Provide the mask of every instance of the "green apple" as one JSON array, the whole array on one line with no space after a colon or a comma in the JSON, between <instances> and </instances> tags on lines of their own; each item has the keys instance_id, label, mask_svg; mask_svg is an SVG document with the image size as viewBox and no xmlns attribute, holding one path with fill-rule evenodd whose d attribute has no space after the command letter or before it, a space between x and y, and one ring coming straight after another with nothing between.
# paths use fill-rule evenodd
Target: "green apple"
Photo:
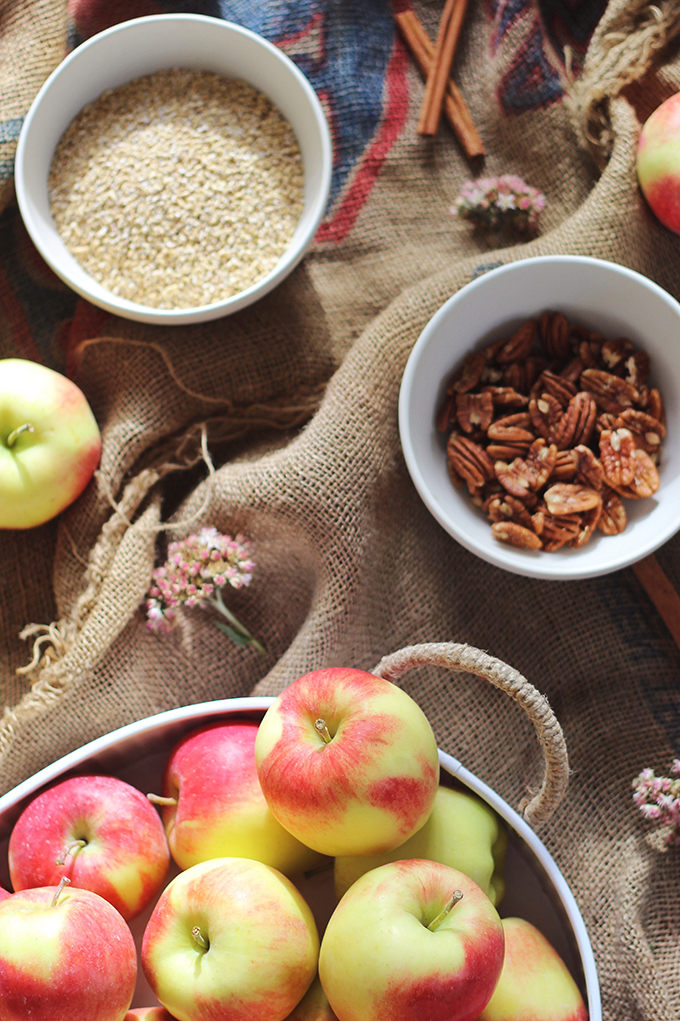
<instances>
[{"instance_id":1,"label":"green apple","mask_svg":"<svg viewBox=\"0 0 680 1021\"><path fill-rule=\"evenodd\" d=\"M241 857L257 859L289 876L308 870L324 860L321 856L303 845L276 820L263 797L257 773L254 750L258 727L257 720L229 720L203 726L185 736L172 748L164 772L161 798L148 797L162 804L162 816L172 857L182 870L202 861L219 857Z\"/></svg>"},{"instance_id":2,"label":"green apple","mask_svg":"<svg viewBox=\"0 0 680 1021\"><path fill-rule=\"evenodd\" d=\"M302 998L316 975L319 944L317 928L311 910L296 887L284 875L258 861L241 858L218 858L194 865L174 878L162 893L144 931L141 950L142 967L155 997L179 1021L213 1021L221 1017L256 1021L282 1021Z\"/></svg>"},{"instance_id":3,"label":"green apple","mask_svg":"<svg viewBox=\"0 0 680 1021\"><path fill-rule=\"evenodd\" d=\"M322 939L319 961L320 980L330 1004L340 1021L424 1021L475 1021L491 997L502 969L504 948L503 928L497 911L482 889L464 873L439 863L416 859L391 862L365 873L349 889L331 915Z\"/></svg>"},{"instance_id":4,"label":"green apple","mask_svg":"<svg viewBox=\"0 0 680 1021\"><path fill-rule=\"evenodd\" d=\"M394 684L364 671L347 668L331 668L312 672L296 680L278 696L262 719L255 744L255 754L261 787L269 807L281 824L304 844L325 855L378 854L400 845L424 824L431 811L440 778L437 742L425 714L409 695Z\"/></svg>"},{"instance_id":5,"label":"green apple","mask_svg":"<svg viewBox=\"0 0 680 1021\"><path fill-rule=\"evenodd\" d=\"M28 360L11 358L0 360L0 528L23 529L34 527L56 516L80 495L90 480L99 462L101 451L100 430L83 392L65 376L39 363Z\"/></svg>"},{"instance_id":6,"label":"green apple","mask_svg":"<svg viewBox=\"0 0 680 1021\"><path fill-rule=\"evenodd\" d=\"M496 989L484 1010L480 1013L478 1021L514 1021L528 1019L532 1021L587 1021L588 1014L579 990L564 962L550 943L534 925L520 918L504 918L505 950L503 967Z\"/></svg>"},{"instance_id":7,"label":"green apple","mask_svg":"<svg viewBox=\"0 0 680 1021\"><path fill-rule=\"evenodd\" d=\"M334 863L335 896L340 899L353 883L364 873L385 863L399 859L421 858L443 863L468 875L483 889L495 906L500 903L505 890L504 867L507 838L506 830L496 812L472 792L439 786L432 811L425 825L404 843L390 852L372 856L337 856Z\"/></svg>"},{"instance_id":8,"label":"green apple","mask_svg":"<svg viewBox=\"0 0 680 1021\"><path fill-rule=\"evenodd\" d=\"M91 891L58 887L43 887L17 892L0 903L0 1018L4 1021L80 1021L91 1018L101 1021L123 1021L132 1001L137 975L137 958L134 940L126 922L111 904Z\"/></svg>"}]
</instances>

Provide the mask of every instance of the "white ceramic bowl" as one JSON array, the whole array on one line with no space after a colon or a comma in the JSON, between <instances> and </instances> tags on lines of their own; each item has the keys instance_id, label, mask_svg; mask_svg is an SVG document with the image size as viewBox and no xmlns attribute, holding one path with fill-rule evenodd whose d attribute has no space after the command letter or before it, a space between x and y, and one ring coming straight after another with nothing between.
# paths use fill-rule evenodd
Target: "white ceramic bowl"
<instances>
[{"instance_id":1,"label":"white ceramic bowl","mask_svg":"<svg viewBox=\"0 0 680 1021\"><path fill-rule=\"evenodd\" d=\"M332 156L329 128L318 97L304 75L281 50L253 32L218 18L188 14L163 14L126 21L96 35L75 49L52 73L38 93L28 113L19 138L15 164L16 192L20 211L31 238L46 262L72 289L96 305L125 318L157 324L183 324L209 320L235 312L267 294L293 270L309 248L324 213L330 191ZM155 309L117 297L92 278L66 249L51 216L48 189L48 174L55 148L63 132L83 107L98 98L104 90L117 87L135 78L174 67L209 71L245 81L266 95L293 127L302 155L304 170L304 208L289 247L274 269L251 287L224 300L197 308L172 310Z\"/></svg>"},{"instance_id":2,"label":"white ceramic bowl","mask_svg":"<svg viewBox=\"0 0 680 1021\"><path fill-rule=\"evenodd\" d=\"M638 273L607 261L575 256L549 256L523 260L491 270L463 287L438 310L418 338L405 368L399 398L399 429L405 461L416 488L435 519L464 547L490 563L522 576L560 580L596 577L626 567L657 549L680 528L680 304L660 287ZM652 498L625 501L629 524L619 536L606 536L597 530L589 542L580 549L563 548L554 552L532 551L514 548L493 538L488 518L471 502L467 490L454 488L447 473L445 436L434 425L453 368L471 351L506 335L528 318L536 317L545 310L561 311L567 319L613 338L626 337L651 357L651 382L659 387L667 415L667 436L662 448L659 489Z\"/></svg>"},{"instance_id":3,"label":"white ceramic bowl","mask_svg":"<svg viewBox=\"0 0 680 1021\"><path fill-rule=\"evenodd\" d=\"M549 852L527 823L500 797L452 757L440 751L441 783L462 784L490 804L505 822L508 833L508 847L505 871L507 891L499 909L502 916L521 916L538 927L558 951L578 983L587 1006L590 1021L602 1021L601 1004L595 959L582 917L568 885ZM201 703L164 712L119 729L88 744L53 763L0 798L0 885L10 888L7 864L7 848L12 826L29 800L48 784L77 773L100 772L113 774L145 792L159 792L164 765L171 748L184 734L207 723L236 716L260 719L274 699L245 697ZM311 906L321 933L335 905L331 864L322 872L298 880L299 888ZM133 1006L149 1006L156 1002L140 969ZM138 948L153 905L130 923ZM173 866L169 878L178 873Z\"/></svg>"}]
</instances>

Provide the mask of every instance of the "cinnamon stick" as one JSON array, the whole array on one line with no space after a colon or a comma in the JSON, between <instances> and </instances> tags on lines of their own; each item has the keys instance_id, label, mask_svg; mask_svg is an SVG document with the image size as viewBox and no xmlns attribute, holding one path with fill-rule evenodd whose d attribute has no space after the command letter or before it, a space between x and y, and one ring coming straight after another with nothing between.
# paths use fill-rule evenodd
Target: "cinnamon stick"
<instances>
[{"instance_id":1,"label":"cinnamon stick","mask_svg":"<svg viewBox=\"0 0 680 1021\"><path fill-rule=\"evenodd\" d=\"M483 142L475 126L467 106L455 82L449 77L443 103L443 112L456 137L468 158L472 159L487 154ZM427 32L413 9L394 14L397 25L421 73L426 79L433 62L435 49Z\"/></svg>"},{"instance_id":2,"label":"cinnamon stick","mask_svg":"<svg viewBox=\"0 0 680 1021\"><path fill-rule=\"evenodd\" d=\"M677 646L680 648L680 597L661 567L656 557L651 554L631 566L640 583L655 606Z\"/></svg>"},{"instance_id":3,"label":"cinnamon stick","mask_svg":"<svg viewBox=\"0 0 680 1021\"><path fill-rule=\"evenodd\" d=\"M418 125L418 133L432 136L436 134L440 118L444 96L457 43L466 11L468 0L446 0L438 31L433 62L428 75Z\"/></svg>"}]
</instances>

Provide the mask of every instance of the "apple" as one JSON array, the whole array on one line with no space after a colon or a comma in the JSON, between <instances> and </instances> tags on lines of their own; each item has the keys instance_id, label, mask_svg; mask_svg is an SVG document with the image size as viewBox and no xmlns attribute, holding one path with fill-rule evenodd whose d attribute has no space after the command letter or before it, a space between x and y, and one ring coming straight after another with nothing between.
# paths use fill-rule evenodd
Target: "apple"
<instances>
[{"instance_id":1,"label":"apple","mask_svg":"<svg viewBox=\"0 0 680 1021\"><path fill-rule=\"evenodd\" d=\"M91 891L66 888L60 886L19 891L0 903L0 1018L4 1021L81 1021L123 1021L132 1001L137 974L136 947L128 925L112 905Z\"/></svg>"},{"instance_id":2,"label":"apple","mask_svg":"<svg viewBox=\"0 0 680 1021\"><path fill-rule=\"evenodd\" d=\"M173 1017L164 1007L157 1006L142 1008L132 1008L125 1016L124 1021L177 1021Z\"/></svg>"},{"instance_id":3,"label":"apple","mask_svg":"<svg viewBox=\"0 0 680 1021\"><path fill-rule=\"evenodd\" d=\"M389 852L372 856L344 856L336 858L334 864L335 895L339 900L351 885L364 873L390 861L415 858L428 859L456 868L472 878L483 889L494 905L499 905L505 890L504 866L507 837L505 828L495 811L472 792L439 786L432 811L425 825L403 844Z\"/></svg>"},{"instance_id":4,"label":"apple","mask_svg":"<svg viewBox=\"0 0 680 1021\"><path fill-rule=\"evenodd\" d=\"M636 156L636 166L639 185L652 211L661 223L676 233L680 233L680 93L676 93L660 105L649 117L643 126L639 137Z\"/></svg>"},{"instance_id":5,"label":"apple","mask_svg":"<svg viewBox=\"0 0 680 1021\"><path fill-rule=\"evenodd\" d=\"M502 969L504 950L503 926L494 905L478 885L463 873L443 864L420 859L394 861L365 873L350 887L331 915L321 942L319 972L322 986L339 1021L423 1021L475 1021L491 997Z\"/></svg>"},{"instance_id":6,"label":"apple","mask_svg":"<svg viewBox=\"0 0 680 1021\"><path fill-rule=\"evenodd\" d=\"M0 528L23 529L37 526L56 516L80 495L90 480L100 460L101 438L99 427L83 392L65 376L39 363L24 359L11 358L0 360Z\"/></svg>"},{"instance_id":7,"label":"apple","mask_svg":"<svg viewBox=\"0 0 680 1021\"><path fill-rule=\"evenodd\" d=\"M337 1016L333 1011L324 992L318 974L315 978L304 997L284 1021L338 1021Z\"/></svg>"},{"instance_id":8,"label":"apple","mask_svg":"<svg viewBox=\"0 0 680 1021\"><path fill-rule=\"evenodd\" d=\"M497 985L489 1002L479 1016L479 1021L515 1021L520 1018L535 1021L587 1021L588 1013L578 988L566 965L553 947L537 928L524 919L513 917L502 920L505 937L505 952L503 968Z\"/></svg>"},{"instance_id":9,"label":"apple","mask_svg":"<svg viewBox=\"0 0 680 1021\"><path fill-rule=\"evenodd\" d=\"M327 855L378 854L400 845L425 823L433 806L439 779L438 746L427 718L415 701L395 684L364 671L347 668L329 668L311 672L297 679L279 695L262 718L254 747L260 784L270 809L282 825L307 846Z\"/></svg>"},{"instance_id":10,"label":"apple","mask_svg":"<svg viewBox=\"0 0 680 1021\"><path fill-rule=\"evenodd\" d=\"M1 887L0 888L0 902L6 899L11 896L11 893L5 889Z\"/></svg>"},{"instance_id":11,"label":"apple","mask_svg":"<svg viewBox=\"0 0 680 1021\"><path fill-rule=\"evenodd\" d=\"M149 795L152 801L163 804L162 816L172 857L181 869L216 857L240 857L256 859L290 876L303 872L319 864L323 859L319 854L306 847L281 826L270 811L262 793L256 767L254 749L259 724L253 720L234 720L210 724L193 731L179 741L171 751L164 773L161 798Z\"/></svg>"},{"instance_id":12,"label":"apple","mask_svg":"<svg viewBox=\"0 0 680 1021\"><path fill-rule=\"evenodd\" d=\"M142 967L154 995L178 1021L211 1021L225 1016L234 1021L283 1021L304 995L316 975L319 941L314 915L300 893L287 877L259 861L241 858L219 858L200 863L178 874L161 894L144 931L141 950Z\"/></svg>"},{"instance_id":13,"label":"apple","mask_svg":"<svg viewBox=\"0 0 680 1021\"><path fill-rule=\"evenodd\" d=\"M80 775L61 781L35 797L21 813L10 834L8 856L10 879L15 890L54 885L65 875L73 886L92 890L106 899L128 920L139 914L161 890L166 878L170 857L164 830L158 813L143 794L131 785L115 777L98 775Z\"/></svg>"}]
</instances>

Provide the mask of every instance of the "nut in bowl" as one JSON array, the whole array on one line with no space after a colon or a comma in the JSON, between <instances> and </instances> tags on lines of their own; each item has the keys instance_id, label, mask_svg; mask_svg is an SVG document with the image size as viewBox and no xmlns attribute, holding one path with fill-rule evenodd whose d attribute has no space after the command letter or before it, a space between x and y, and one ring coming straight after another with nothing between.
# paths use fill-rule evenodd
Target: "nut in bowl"
<instances>
[{"instance_id":1,"label":"nut in bowl","mask_svg":"<svg viewBox=\"0 0 680 1021\"><path fill-rule=\"evenodd\" d=\"M24 122L17 150L15 176L18 204L26 227L41 256L74 291L106 310L133 320L167 325L207 321L235 312L264 296L293 271L312 243L328 201L332 162L330 132L321 104L307 79L281 50L257 34L222 19L192 14L167 14L132 19L100 33L72 51L41 87Z\"/></svg>"},{"instance_id":2,"label":"nut in bowl","mask_svg":"<svg viewBox=\"0 0 680 1021\"><path fill-rule=\"evenodd\" d=\"M680 382L680 305L658 285L627 268L601 260L574 256L549 256L523 260L488 271L455 294L430 320L415 344L404 373L399 400L399 429L406 463L417 490L434 517L463 546L494 565L524 576L558 580L596 577L630 565L658 548L680 528L680 454L675 437L680 424L676 398ZM480 479L472 479L465 466L472 458Z\"/></svg>"}]
</instances>

